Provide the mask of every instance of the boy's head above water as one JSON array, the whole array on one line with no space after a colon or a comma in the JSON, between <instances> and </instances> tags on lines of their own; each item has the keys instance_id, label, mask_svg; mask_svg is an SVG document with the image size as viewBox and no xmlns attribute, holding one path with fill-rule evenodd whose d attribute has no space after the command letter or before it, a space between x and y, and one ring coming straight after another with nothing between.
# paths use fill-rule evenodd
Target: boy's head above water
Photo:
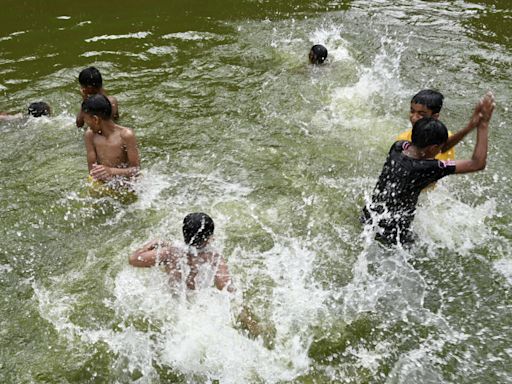
<instances>
[{"instance_id":1,"label":"boy's head above water","mask_svg":"<svg viewBox=\"0 0 512 384\"><path fill-rule=\"evenodd\" d=\"M432 117L426 117L417 121L414 125L412 131L412 136L411 140L413 145L424 152L427 157L433 157L439 153L443 144L448 140L448 131L445 125L440 121Z\"/></svg>"},{"instance_id":2,"label":"boy's head above water","mask_svg":"<svg viewBox=\"0 0 512 384\"><path fill-rule=\"evenodd\" d=\"M97 68L93 67L89 67L82 70L79 75L78 79L83 93L87 95L97 94L102 88L102 77L100 72Z\"/></svg>"},{"instance_id":3,"label":"boy's head above water","mask_svg":"<svg viewBox=\"0 0 512 384\"><path fill-rule=\"evenodd\" d=\"M28 114L34 117L49 116L50 116L51 112L51 108L50 107L47 103L43 102L32 102L28 107Z\"/></svg>"},{"instance_id":4,"label":"boy's head above water","mask_svg":"<svg viewBox=\"0 0 512 384\"><path fill-rule=\"evenodd\" d=\"M112 107L110 102L106 96L100 94L96 94L89 97L82 102L82 110L84 113L84 121L91 129L95 130L100 124L102 120L111 120Z\"/></svg>"},{"instance_id":5,"label":"boy's head above water","mask_svg":"<svg viewBox=\"0 0 512 384\"><path fill-rule=\"evenodd\" d=\"M183 232L184 240L187 245L199 248L205 247L214 233L214 223L211 217L204 213L190 213L183 219Z\"/></svg>"},{"instance_id":6,"label":"boy's head above water","mask_svg":"<svg viewBox=\"0 0 512 384\"><path fill-rule=\"evenodd\" d=\"M309 60L311 64L320 64L324 63L325 59L326 59L328 54L327 49L323 45L317 44L312 47L309 53Z\"/></svg>"},{"instance_id":7,"label":"boy's head above water","mask_svg":"<svg viewBox=\"0 0 512 384\"><path fill-rule=\"evenodd\" d=\"M411 101L410 116L410 120L413 125L420 119L424 117L431 117L435 119L439 119L439 114L443 105L443 101L444 97L441 93L433 90L425 89L427 90L422 90L415 95L413 97Z\"/></svg>"}]
</instances>

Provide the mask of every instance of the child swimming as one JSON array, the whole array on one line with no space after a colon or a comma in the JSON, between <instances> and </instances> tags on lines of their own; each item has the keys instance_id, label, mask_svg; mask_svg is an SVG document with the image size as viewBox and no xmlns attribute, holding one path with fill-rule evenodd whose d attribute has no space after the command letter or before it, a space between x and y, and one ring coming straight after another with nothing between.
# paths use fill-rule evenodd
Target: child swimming
<instances>
[{"instance_id":1,"label":"child swimming","mask_svg":"<svg viewBox=\"0 0 512 384\"><path fill-rule=\"evenodd\" d=\"M210 247L214 232L214 222L206 213L189 213L184 219L182 230L186 249L173 246L167 242L159 240L154 240L149 242L129 256L129 264L135 267L149 267L157 265L164 265L173 285L183 283L187 289L193 290L215 284L216 289L230 291L234 290L227 264L223 257Z\"/></svg>"}]
</instances>

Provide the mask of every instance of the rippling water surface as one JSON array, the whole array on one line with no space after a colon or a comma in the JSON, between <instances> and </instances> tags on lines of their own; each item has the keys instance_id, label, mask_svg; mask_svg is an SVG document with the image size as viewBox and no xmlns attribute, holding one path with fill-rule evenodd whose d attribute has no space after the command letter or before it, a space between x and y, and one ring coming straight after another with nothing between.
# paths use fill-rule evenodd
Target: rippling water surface
<instances>
[{"instance_id":1,"label":"rippling water surface","mask_svg":"<svg viewBox=\"0 0 512 384\"><path fill-rule=\"evenodd\" d=\"M508 1L278 1L136 1L78 3L4 0L0 20L0 111L21 112L31 101L46 100L54 107L53 117L0 123L0 323L0 382L16 383L512 383L512 275L510 103L512 70L512 8ZM393 138L407 127L410 96L426 86L438 89L446 96L441 118L453 131L465 125L478 98L492 88L498 102L491 126L488 168L479 174L449 177L421 197L414 228L420 239L411 250L387 250L372 242L358 222L359 211L370 194ZM121 124L134 128L139 142L143 172L136 201L89 196L83 133L73 125L80 101L77 78L79 71L90 64L101 69L106 90L120 100ZM129 252L155 236L181 241L181 220L189 211L207 211L216 221L216 246L226 256L238 289L233 297L210 288L184 297L171 295L164 272L158 268L139 270L126 264ZM316 68L307 65L307 49L317 42L329 47L328 65ZM258 322L262 334L256 338L236 322L242 306L249 309ZM457 158L470 157L475 140L472 134L457 146Z\"/></svg>"}]
</instances>

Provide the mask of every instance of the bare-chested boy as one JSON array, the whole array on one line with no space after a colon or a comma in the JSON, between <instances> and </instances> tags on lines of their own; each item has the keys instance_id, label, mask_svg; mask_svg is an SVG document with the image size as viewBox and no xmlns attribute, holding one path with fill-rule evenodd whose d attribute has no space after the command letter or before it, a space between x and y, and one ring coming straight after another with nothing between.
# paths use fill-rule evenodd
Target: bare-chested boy
<instances>
[{"instance_id":1,"label":"bare-chested boy","mask_svg":"<svg viewBox=\"0 0 512 384\"><path fill-rule=\"evenodd\" d=\"M116 121L119 117L118 106L118 102L116 98L112 96L107 96L103 87L101 72L96 67L88 67L81 71L78 78L80 85L80 92L82 96L82 100L85 101L89 97L93 95L100 94L106 96L110 102L112 111L111 114L112 119ZM77 116L76 121L77 127L84 127L84 120L83 111L81 110Z\"/></svg>"},{"instance_id":2,"label":"bare-chested boy","mask_svg":"<svg viewBox=\"0 0 512 384\"><path fill-rule=\"evenodd\" d=\"M234 291L234 287L231 282L231 278L227 264L223 257L210 247L214 232L214 222L206 213L190 213L183 219L183 233L185 244L189 247L186 249L180 248L160 240L153 240L134 252L129 258L129 263L136 267L149 267L157 265L165 265L166 270L170 277L171 284L178 286L182 283L187 288L192 290L213 285L220 290L225 289L230 292Z\"/></svg>"},{"instance_id":3,"label":"bare-chested boy","mask_svg":"<svg viewBox=\"0 0 512 384\"><path fill-rule=\"evenodd\" d=\"M82 112L84 120L88 127L84 135L89 173L94 180L109 181L117 177L126 178L130 178L138 174L140 163L139 154L135 135L131 129L117 125L112 119L112 108L110 102L106 96L98 94L89 97L84 100L82 104Z\"/></svg>"}]
</instances>

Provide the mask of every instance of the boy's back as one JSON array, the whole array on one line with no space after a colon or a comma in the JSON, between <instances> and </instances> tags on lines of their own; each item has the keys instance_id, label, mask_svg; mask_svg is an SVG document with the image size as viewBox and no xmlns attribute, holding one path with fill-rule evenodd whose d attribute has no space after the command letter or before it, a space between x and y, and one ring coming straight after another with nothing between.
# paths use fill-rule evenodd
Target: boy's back
<instances>
[{"instance_id":1,"label":"boy's back","mask_svg":"<svg viewBox=\"0 0 512 384\"><path fill-rule=\"evenodd\" d=\"M370 206L363 209L364 222L370 222L372 213L379 215L378 224L382 231L378 236L394 243L399 236L402 242L407 242L410 238L409 228L414 216L416 206L420 192L430 184L446 176L455 172L455 166L450 162L445 162L434 159L415 159L407 156L402 152L410 147L410 141L397 141L392 145L380 176L376 185Z\"/></svg>"}]
</instances>

